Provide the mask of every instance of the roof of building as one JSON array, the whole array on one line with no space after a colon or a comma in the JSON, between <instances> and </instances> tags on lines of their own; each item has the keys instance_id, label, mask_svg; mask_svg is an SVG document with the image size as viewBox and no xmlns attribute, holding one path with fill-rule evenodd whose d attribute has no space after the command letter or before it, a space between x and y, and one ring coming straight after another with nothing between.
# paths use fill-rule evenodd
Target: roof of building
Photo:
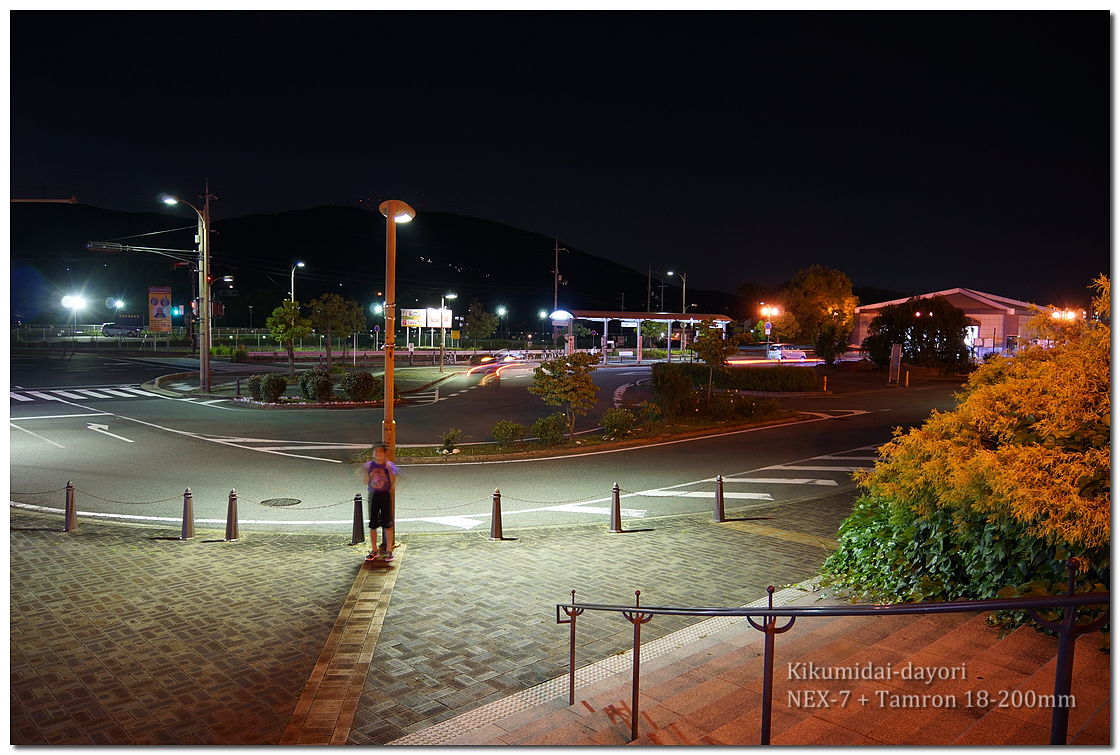
<instances>
[{"instance_id":1,"label":"roof of building","mask_svg":"<svg viewBox=\"0 0 1120 755\"><path fill-rule=\"evenodd\" d=\"M587 310L570 310L571 314L580 319L586 319L601 320L605 319L618 320L642 320L700 322L707 320L718 322L731 322L732 318L726 315L718 314L691 313L686 315L682 313L609 311Z\"/></svg>"},{"instance_id":2,"label":"roof of building","mask_svg":"<svg viewBox=\"0 0 1120 755\"><path fill-rule=\"evenodd\" d=\"M943 296L954 306L966 312L976 312L997 310L1012 314L1029 314L1036 305L1006 297L965 288L954 288L910 297L860 306L856 308L856 313L878 309L907 302L912 298L922 299Z\"/></svg>"}]
</instances>

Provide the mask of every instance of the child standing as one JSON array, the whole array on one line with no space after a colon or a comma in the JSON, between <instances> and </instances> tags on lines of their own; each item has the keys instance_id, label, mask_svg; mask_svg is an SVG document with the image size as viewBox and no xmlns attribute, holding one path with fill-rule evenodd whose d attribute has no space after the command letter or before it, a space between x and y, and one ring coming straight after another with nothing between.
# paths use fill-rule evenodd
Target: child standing
<instances>
[{"instance_id":1,"label":"child standing","mask_svg":"<svg viewBox=\"0 0 1120 755\"><path fill-rule=\"evenodd\" d=\"M399 473L395 464L388 460L388 447L383 444L375 448L373 459L365 463L363 468L369 494L370 515L369 524L372 551L366 556L366 561L382 560L393 561L394 534L393 527L393 500L396 478ZM377 547L376 531L379 526L383 531L383 540L380 553Z\"/></svg>"}]
</instances>

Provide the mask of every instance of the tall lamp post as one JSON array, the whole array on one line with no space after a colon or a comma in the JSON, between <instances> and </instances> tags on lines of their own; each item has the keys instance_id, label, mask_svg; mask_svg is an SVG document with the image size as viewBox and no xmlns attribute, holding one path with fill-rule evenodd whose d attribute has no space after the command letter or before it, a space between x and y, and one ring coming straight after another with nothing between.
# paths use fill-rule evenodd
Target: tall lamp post
<instances>
[{"instance_id":1,"label":"tall lamp post","mask_svg":"<svg viewBox=\"0 0 1120 755\"><path fill-rule=\"evenodd\" d=\"M439 372L443 372L444 370L446 335L446 328L444 325L445 300L452 300L458 297L456 293L448 293L441 296L440 316L441 326L441 335L440 358Z\"/></svg>"},{"instance_id":2,"label":"tall lamp post","mask_svg":"<svg viewBox=\"0 0 1120 755\"><path fill-rule=\"evenodd\" d=\"M496 311L500 321L500 331L504 330L508 335L508 331L504 327L504 319L507 314L507 309L503 306L499 306Z\"/></svg>"},{"instance_id":3,"label":"tall lamp post","mask_svg":"<svg viewBox=\"0 0 1120 755\"><path fill-rule=\"evenodd\" d=\"M79 309L84 309L86 305L86 301L82 296L76 295L67 295L62 298L61 302L63 306L71 310L72 324L71 330L72 340L75 346L76 351L76 314Z\"/></svg>"},{"instance_id":4,"label":"tall lamp post","mask_svg":"<svg viewBox=\"0 0 1120 755\"><path fill-rule=\"evenodd\" d=\"M769 352L770 336L771 327L769 327L771 318L776 317L780 312L779 308L776 306L765 305L764 302L760 312L766 320L767 327L765 329L767 340L767 352Z\"/></svg>"},{"instance_id":5,"label":"tall lamp post","mask_svg":"<svg viewBox=\"0 0 1120 755\"><path fill-rule=\"evenodd\" d=\"M686 295L686 287L687 281L686 274L682 272L678 273L674 273L673 271L668 271L667 275L669 276L678 275L682 280L682 313L687 314Z\"/></svg>"},{"instance_id":6,"label":"tall lamp post","mask_svg":"<svg viewBox=\"0 0 1120 755\"><path fill-rule=\"evenodd\" d=\"M302 261L298 261L291 266L290 287L290 300L295 303L294 288L294 278L296 269L305 267L305 263Z\"/></svg>"},{"instance_id":7,"label":"tall lamp post","mask_svg":"<svg viewBox=\"0 0 1120 755\"><path fill-rule=\"evenodd\" d=\"M198 241L199 249L199 262L198 266L199 282L199 318L201 326L199 332L200 376L200 390L207 393L211 387L210 364L211 330L210 313L210 297L208 284L209 272L210 200L217 197L210 193L207 184L204 196L203 210L200 210L188 201L171 195L164 195L162 199L163 203L169 205L185 204L197 213L199 221Z\"/></svg>"},{"instance_id":8,"label":"tall lamp post","mask_svg":"<svg viewBox=\"0 0 1120 755\"><path fill-rule=\"evenodd\" d=\"M394 414L395 321L396 313L395 271L396 265L396 224L410 222L415 216L415 210L402 200L388 200L379 205L379 210L387 219L386 232L385 318L384 357L385 370L384 381L384 413L382 441L388 448L388 459L395 460L395 444L396 428Z\"/></svg>"}]
</instances>

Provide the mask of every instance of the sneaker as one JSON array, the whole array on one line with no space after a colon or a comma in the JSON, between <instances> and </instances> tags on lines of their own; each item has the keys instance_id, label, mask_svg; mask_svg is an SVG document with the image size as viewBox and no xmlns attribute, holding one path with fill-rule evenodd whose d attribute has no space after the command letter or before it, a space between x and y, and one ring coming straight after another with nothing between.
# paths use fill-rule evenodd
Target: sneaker
<instances>
[{"instance_id":1,"label":"sneaker","mask_svg":"<svg viewBox=\"0 0 1120 755\"><path fill-rule=\"evenodd\" d=\"M376 551L371 551L365 558L366 562L378 560L380 554Z\"/></svg>"},{"instance_id":2,"label":"sneaker","mask_svg":"<svg viewBox=\"0 0 1120 755\"><path fill-rule=\"evenodd\" d=\"M393 561L394 559L394 554L391 552L387 552L382 556L382 560L387 561Z\"/></svg>"}]
</instances>

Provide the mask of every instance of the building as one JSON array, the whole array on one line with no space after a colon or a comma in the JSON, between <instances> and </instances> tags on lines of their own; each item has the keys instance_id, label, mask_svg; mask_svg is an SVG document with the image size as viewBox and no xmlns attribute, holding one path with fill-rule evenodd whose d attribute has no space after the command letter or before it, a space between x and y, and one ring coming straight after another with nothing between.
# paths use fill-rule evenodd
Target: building
<instances>
[{"instance_id":1,"label":"building","mask_svg":"<svg viewBox=\"0 0 1120 755\"><path fill-rule=\"evenodd\" d=\"M966 344L972 348L977 357L982 357L989 353L1017 349L1018 338L1029 339L1038 338L1027 324L1039 311L1050 312L1053 307L1041 307L1018 300L965 288L955 288L921 295L912 298L924 299L942 296L968 316L969 322ZM860 345L868 334L869 326L880 310L888 306L908 302L909 298L858 306L855 311L856 321L852 342Z\"/></svg>"}]
</instances>

